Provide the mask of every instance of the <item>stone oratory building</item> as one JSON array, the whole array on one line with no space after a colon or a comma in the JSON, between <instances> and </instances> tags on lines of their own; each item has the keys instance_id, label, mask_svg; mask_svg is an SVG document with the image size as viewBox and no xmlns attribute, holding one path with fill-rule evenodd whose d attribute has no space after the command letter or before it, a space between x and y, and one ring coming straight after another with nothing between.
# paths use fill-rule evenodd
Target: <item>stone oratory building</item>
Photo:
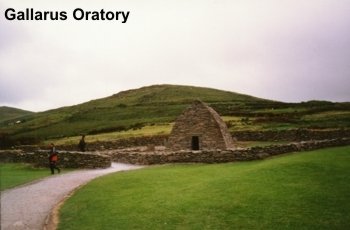
<instances>
[{"instance_id":1,"label":"stone oratory building","mask_svg":"<svg viewBox=\"0 0 350 230\"><path fill-rule=\"evenodd\" d=\"M176 120L168 140L168 148L172 150L225 150L234 148L234 145L232 137L228 130L227 126L216 111L201 101L199 100L195 100L192 105L183 111L183 112Z\"/></svg>"}]
</instances>

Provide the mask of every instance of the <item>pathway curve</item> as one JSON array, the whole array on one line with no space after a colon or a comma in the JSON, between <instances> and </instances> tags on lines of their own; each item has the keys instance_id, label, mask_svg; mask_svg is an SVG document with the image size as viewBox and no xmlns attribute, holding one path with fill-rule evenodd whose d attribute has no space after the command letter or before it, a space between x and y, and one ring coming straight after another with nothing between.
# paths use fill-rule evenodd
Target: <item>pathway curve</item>
<instances>
[{"instance_id":1,"label":"pathway curve","mask_svg":"<svg viewBox=\"0 0 350 230\"><path fill-rule=\"evenodd\" d=\"M28 229L33 230L42 229L45 223L46 218L54 207L75 189L95 178L109 173L140 168L142 166L139 166L117 163L112 163L112 167L107 169L85 170L81 170L63 174L56 174L38 181L34 183L1 192L1 230L17 230Z\"/></svg>"}]
</instances>

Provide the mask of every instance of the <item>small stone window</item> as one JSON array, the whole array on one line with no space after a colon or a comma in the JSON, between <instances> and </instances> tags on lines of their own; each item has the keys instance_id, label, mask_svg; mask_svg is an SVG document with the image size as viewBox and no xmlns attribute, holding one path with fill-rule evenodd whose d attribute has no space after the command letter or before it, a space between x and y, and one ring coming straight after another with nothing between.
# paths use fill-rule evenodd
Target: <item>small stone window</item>
<instances>
[{"instance_id":1,"label":"small stone window","mask_svg":"<svg viewBox=\"0 0 350 230\"><path fill-rule=\"evenodd\" d=\"M192 136L191 144L192 150L199 150L199 137L197 136Z\"/></svg>"}]
</instances>

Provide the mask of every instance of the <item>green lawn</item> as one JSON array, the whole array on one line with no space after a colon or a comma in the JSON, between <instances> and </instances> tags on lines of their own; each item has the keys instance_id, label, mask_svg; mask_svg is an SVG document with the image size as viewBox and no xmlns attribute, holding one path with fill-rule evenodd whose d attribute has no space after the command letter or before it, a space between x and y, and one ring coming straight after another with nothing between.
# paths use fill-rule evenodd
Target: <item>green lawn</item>
<instances>
[{"instance_id":1,"label":"green lawn","mask_svg":"<svg viewBox=\"0 0 350 230\"><path fill-rule=\"evenodd\" d=\"M350 229L350 146L347 146L281 156L261 161L220 164L181 164L156 166L134 171L112 174L95 180L82 188L66 202L61 210L59 229Z\"/></svg>"},{"instance_id":2,"label":"green lawn","mask_svg":"<svg viewBox=\"0 0 350 230\"><path fill-rule=\"evenodd\" d=\"M34 180L38 179L51 175L49 169L47 168L35 168L32 166L28 164L16 163L0 163L0 190L8 189L22 184L30 182Z\"/></svg>"}]
</instances>

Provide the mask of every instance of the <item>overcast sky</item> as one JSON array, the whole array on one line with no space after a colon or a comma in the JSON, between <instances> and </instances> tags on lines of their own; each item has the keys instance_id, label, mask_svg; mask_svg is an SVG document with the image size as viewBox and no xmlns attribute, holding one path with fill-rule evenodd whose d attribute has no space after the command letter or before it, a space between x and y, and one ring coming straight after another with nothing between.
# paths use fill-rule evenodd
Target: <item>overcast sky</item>
<instances>
[{"instance_id":1,"label":"overcast sky","mask_svg":"<svg viewBox=\"0 0 350 230\"><path fill-rule=\"evenodd\" d=\"M289 102L295 102L311 100L350 101L350 0L183 0L165 1L161 0L93 1L56 1L38 0L34 1L0 0L0 105L6 105L33 111L39 111L77 104L98 98L109 96L120 91L155 84L174 84L204 86L247 94L263 98ZM67 21L5 21L4 11L11 7L18 11L32 8L36 10L67 11ZM77 7L87 10L131 11L127 23L116 21L77 21L72 18L72 11Z\"/></svg>"}]
</instances>

